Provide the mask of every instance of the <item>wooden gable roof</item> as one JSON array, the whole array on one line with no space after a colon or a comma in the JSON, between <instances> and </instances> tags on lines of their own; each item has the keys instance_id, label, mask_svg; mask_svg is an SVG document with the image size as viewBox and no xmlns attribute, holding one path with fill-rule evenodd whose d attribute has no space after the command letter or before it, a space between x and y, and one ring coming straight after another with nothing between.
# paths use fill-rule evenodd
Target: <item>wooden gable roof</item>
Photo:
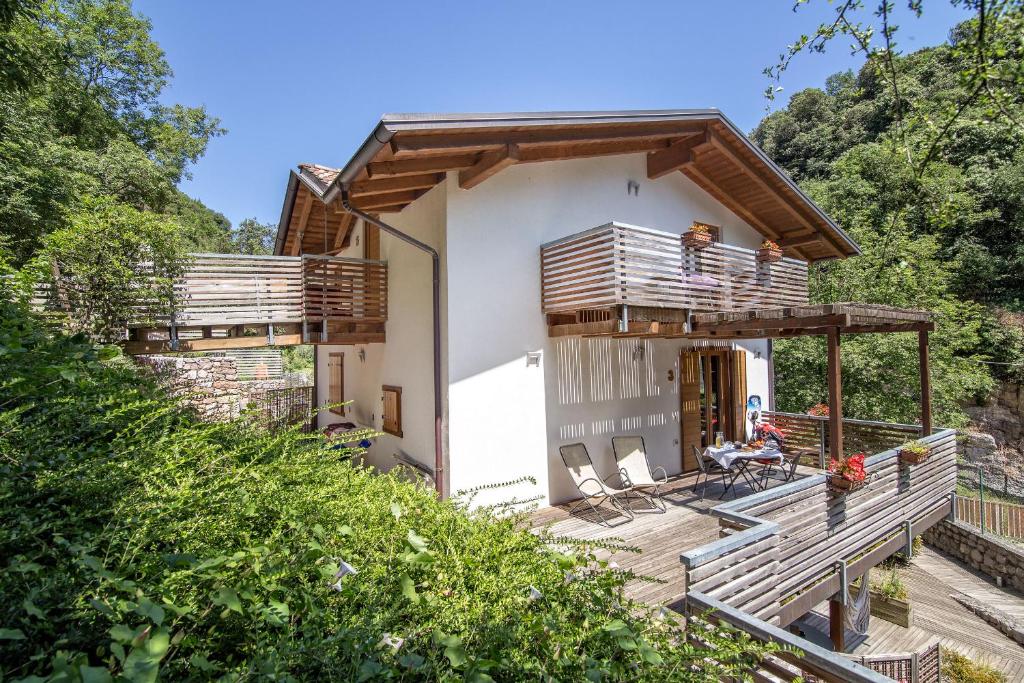
<instances>
[{"instance_id":1,"label":"wooden gable roof","mask_svg":"<svg viewBox=\"0 0 1024 683\"><path fill-rule=\"evenodd\" d=\"M511 114L386 115L342 170L306 163L292 174L278 235L277 253L324 252L343 241L348 233L338 199L341 188L347 188L353 205L367 212L386 213L400 211L444 179L449 171L457 172L459 187L469 190L513 164L613 155L646 153L649 178L655 179L680 171L767 238L775 240L791 255L808 261L857 255L860 248L798 188L796 184L721 113L714 110L532 113ZM324 201L336 208L322 209Z\"/></svg>"}]
</instances>

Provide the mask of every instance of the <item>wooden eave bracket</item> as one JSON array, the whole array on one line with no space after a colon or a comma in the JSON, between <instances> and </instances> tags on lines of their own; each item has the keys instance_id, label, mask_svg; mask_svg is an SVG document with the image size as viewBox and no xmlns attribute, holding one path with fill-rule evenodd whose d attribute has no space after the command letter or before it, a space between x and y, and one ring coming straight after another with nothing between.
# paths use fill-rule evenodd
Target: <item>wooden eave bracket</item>
<instances>
[{"instance_id":1,"label":"wooden eave bracket","mask_svg":"<svg viewBox=\"0 0 1024 683\"><path fill-rule=\"evenodd\" d=\"M482 183L505 168L519 162L520 152L518 145L508 144L503 149L484 153L476 164L459 172L459 186L463 189L470 189Z\"/></svg>"}]
</instances>

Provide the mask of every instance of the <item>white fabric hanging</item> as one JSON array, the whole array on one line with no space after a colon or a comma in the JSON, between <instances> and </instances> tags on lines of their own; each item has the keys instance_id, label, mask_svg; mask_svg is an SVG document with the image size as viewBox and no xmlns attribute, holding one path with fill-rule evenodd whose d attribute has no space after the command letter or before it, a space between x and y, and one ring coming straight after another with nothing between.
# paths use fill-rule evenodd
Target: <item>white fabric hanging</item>
<instances>
[{"instance_id":1,"label":"white fabric hanging","mask_svg":"<svg viewBox=\"0 0 1024 683\"><path fill-rule=\"evenodd\" d=\"M860 588L856 598L851 598L849 584L846 589L846 604L847 608L844 612L844 628L861 636L867 635L870 622L870 568L868 568L860 580Z\"/></svg>"}]
</instances>

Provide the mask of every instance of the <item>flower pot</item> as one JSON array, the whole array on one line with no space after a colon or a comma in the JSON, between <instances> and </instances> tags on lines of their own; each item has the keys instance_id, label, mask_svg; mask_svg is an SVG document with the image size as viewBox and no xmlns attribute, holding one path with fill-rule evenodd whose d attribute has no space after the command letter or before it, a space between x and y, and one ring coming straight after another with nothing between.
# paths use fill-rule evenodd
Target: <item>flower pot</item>
<instances>
[{"instance_id":1,"label":"flower pot","mask_svg":"<svg viewBox=\"0 0 1024 683\"><path fill-rule=\"evenodd\" d=\"M834 491L840 493L845 493L857 490L865 485L866 480L858 481L851 481L839 475L834 475L829 477L828 485Z\"/></svg>"},{"instance_id":2,"label":"flower pot","mask_svg":"<svg viewBox=\"0 0 1024 683\"><path fill-rule=\"evenodd\" d=\"M682 241L684 246L700 250L712 245L714 241L712 235L706 232L701 232L689 231L682 234Z\"/></svg>"},{"instance_id":3,"label":"flower pot","mask_svg":"<svg viewBox=\"0 0 1024 683\"><path fill-rule=\"evenodd\" d=\"M756 251L756 258L758 262L765 263L774 263L780 261L783 256L783 252L781 249L767 248L761 248Z\"/></svg>"},{"instance_id":4,"label":"flower pot","mask_svg":"<svg viewBox=\"0 0 1024 683\"><path fill-rule=\"evenodd\" d=\"M897 453L901 462L912 465L920 464L926 461L931 451L918 452L905 450L901 450Z\"/></svg>"}]
</instances>

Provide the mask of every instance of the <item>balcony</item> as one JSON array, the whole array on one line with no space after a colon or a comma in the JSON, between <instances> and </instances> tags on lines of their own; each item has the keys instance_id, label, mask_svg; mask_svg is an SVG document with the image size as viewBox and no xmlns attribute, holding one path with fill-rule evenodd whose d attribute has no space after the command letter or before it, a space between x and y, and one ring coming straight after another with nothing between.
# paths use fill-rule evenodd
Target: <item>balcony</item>
<instances>
[{"instance_id":1,"label":"balcony","mask_svg":"<svg viewBox=\"0 0 1024 683\"><path fill-rule=\"evenodd\" d=\"M194 254L185 273L174 282L174 299L169 313L153 316L143 309L128 321L128 353L152 353L171 350L188 351L311 343L368 343L384 341L384 324L387 319L387 263L380 261L310 255L293 257L222 254Z\"/></svg>"},{"instance_id":2,"label":"balcony","mask_svg":"<svg viewBox=\"0 0 1024 683\"><path fill-rule=\"evenodd\" d=\"M615 308L640 309L650 319L680 322L682 312L717 312L807 305L808 301L807 263L796 259L784 258L774 263L759 262L756 251L719 243L700 249L684 246L681 235L613 222L545 244L541 247L542 309L552 323L587 323L607 320L621 312Z\"/></svg>"}]
</instances>

